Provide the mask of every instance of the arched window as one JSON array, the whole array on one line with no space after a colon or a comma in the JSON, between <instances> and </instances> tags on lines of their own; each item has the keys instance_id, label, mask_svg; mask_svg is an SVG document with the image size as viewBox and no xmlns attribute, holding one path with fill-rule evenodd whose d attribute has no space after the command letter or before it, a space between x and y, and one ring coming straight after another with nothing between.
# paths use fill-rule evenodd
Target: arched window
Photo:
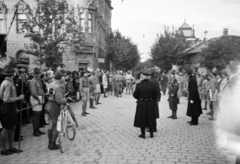
<instances>
[{"instance_id":1,"label":"arched window","mask_svg":"<svg viewBox=\"0 0 240 164\"><path fill-rule=\"evenodd\" d=\"M90 12L88 15L88 33L92 33L92 14Z\"/></svg>"},{"instance_id":2,"label":"arched window","mask_svg":"<svg viewBox=\"0 0 240 164\"><path fill-rule=\"evenodd\" d=\"M6 20L7 8L5 4L2 3L4 2L0 2L0 34L6 34L7 32L7 24Z\"/></svg>"},{"instance_id":3,"label":"arched window","mask_svg":"<svg viewBox=\"0 0 240 164\"><path fill-rule=\"evenodd\" d=\"M85 16L83 12L81 13L80 14L80 22L81 32L85 32Z\"/></svg>"}]
</instances>

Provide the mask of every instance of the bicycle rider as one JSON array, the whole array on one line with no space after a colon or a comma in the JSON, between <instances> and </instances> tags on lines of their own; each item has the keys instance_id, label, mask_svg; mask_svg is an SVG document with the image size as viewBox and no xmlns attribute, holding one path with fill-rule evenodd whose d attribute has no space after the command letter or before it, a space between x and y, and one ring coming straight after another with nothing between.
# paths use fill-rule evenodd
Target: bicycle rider
<instances>
[{"instance_id":1,"label":"bicycle rider","mask_svg":"<svg viewBox=\"0 0 240 164\"><path fill-rule=\"evenodd\" d=\"M65 89L62 84L61 82L62 78L62 73L60 72L56 72L54 75L54 77L53 82L49 84L48 99L49 100L46 107L47 107L47 109L49 117L49 126L48 133L49 143L48 148L51 150L55 150L60 148L59 145L56 144L56 141L58 136L57 125L57 121L60 114L61 109L61 105L59 104L65 103L67 102L65 96Z\"/></svg>"}]
</instances>

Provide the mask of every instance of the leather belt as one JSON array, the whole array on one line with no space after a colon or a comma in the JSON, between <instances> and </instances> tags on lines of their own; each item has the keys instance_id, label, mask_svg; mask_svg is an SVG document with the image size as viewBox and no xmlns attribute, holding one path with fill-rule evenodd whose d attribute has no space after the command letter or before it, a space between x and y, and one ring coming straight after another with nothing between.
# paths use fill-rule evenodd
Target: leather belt
<instances>
[{"instance_id":1,"label":"leather belt","mask_svg":"<svg viewBox=\"0 0 240 164\"><path fill-rule=\"evenodd\" d=\"M141 98L138 99L141 101L150 101L154 99L151 98L147 99Z\"/></svg>"}]
</instances>

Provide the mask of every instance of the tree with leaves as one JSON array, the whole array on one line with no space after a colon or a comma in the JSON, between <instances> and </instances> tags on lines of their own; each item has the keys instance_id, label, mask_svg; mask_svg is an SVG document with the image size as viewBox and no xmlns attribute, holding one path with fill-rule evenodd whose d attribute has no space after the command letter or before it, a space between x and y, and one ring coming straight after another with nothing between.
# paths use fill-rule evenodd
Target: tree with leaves
<instances>
[{"instance_id":1,"label":"tree with leaves","mask_svg":"<svg viewBox=\"0 0 240 164\"><path fill-rule=\"evenodd\" d=\"M106 59L108 63L112 62L114 66L115 70L116 69L126 70L131 69L139 62L140 58L140 57L137 45L132 42L130 38L122 35L119 31L117 31L110 33L106 38L106 48L105 46L106 54Z\"/></svg>"},{"instance_id":2,"label":"tree with leaves","mask_svg":"<svg viewBox=\"0 0 240 164\"><path fill-rule=\"evenodd\" d=\"M201 52L201 54L203 57L201 64L203 66L204 66L210 70L214 69L212 68L216 68L219 70L225 69L227 65L232 61L236 60L240 61L240 37L238 36L222 36L222 37L214 39L209 41L210 42L208 46Z\"/></svg>"},{"instance_id":3,"label":"tree with leaves","mask_svg":"<svg viewBox=\"0 0 240 164\"><path fill-rule=\"evenodd\" d=\"M162 69L164 70L168 70L172 69L172 65L175 64L177 64L183 60L183 51L190 46L189 45L189 44L184 37L183 33L179 33L178 31L173 31L175 30L169 31L169 29L165 27L164 34L158 35L157 34L157 38L151 48L151 55L153 63L158 66Z\"/></svg>"},{"instance_id":4,"label":"tree with leaves","mask_svg":"<svg viewBox=\"0 0 240 164\"><path fill-rule=\"evenodd\" d=\"M62 57L68 48L73 49L78 49L84 40L84 35L80 31L80 26L77 22L74 15L74 8L69 6L66 0L36 0L37 6L34 13L33 11L30 17L29 22L24 25L24 27L27 31L25 37L30 39L31 43L27 46L27 53L31 54L38 57L41 64L45 63L46 66L55 68L62 63Z\"/></svg>"}]
</instances>

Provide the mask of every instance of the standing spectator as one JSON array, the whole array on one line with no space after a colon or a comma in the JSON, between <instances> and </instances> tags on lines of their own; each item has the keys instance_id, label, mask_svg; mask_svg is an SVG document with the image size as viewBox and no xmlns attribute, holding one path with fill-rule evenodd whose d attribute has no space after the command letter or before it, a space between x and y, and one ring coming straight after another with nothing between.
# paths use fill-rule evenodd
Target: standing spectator
<instances>
[{"instance_id":1,"label":"standing spectator","mask_svg":"<svg viewBox=\"0 0 240 164\"><path fill-rule=\"evenodd\" d=\"M131 86L134 80L134 78L131 73L132 72L128 71L125 77L126 81L126 94L128 94L128 90L130 95L131 87Z\"/></svg>"},{"instance_id":2,"label":"standing spectator","mask_svg":"<svg viewBox=\"0 0 240 164\"><path fill-rule=\"evenodd\" d=\"M96 75L95 83L96 81L96 98L95 105L102 104L99 102L101 95L101 88L99 79L100 79L101 74L97 69L96 73L95 77Z\"/></svg>"},{"instance_id":3,"label":"standing spectator","mask_svg":"<svg viewBox=\"0 0 240 164\"><path fill-rule=\"evenodd\" d=\"M40 127L44 127L45 125L49 125L48 124L45 119L46 110L45 112L46 106L46 100L45 102L46 98L46 95L48 91L47 85L45 81L45 76L42 74L40 78L40 81L43 87L43 93L44 91L43 99L45 103L42 104L42 109L40 117Z\"/></svg>"},{"instance_id":4,"label":"standing spectator","mask_svg":"<svg viewBox=\"0 0 240 164\"><path fill-rule=\"evenodd\" d=\"M165 73L166 72L163 72L160 82L161 86L161 90L163 93L163 95L165 95L168 83L168 78Z\"/></svg>"},{"instance_id":5,"label":"standing spectator","mask_svg":"<svg viewBox=\"0 0 240 164\"><path fill-rule=\"evenodd\" d=\"M2 102L0 115L1 119L2 126L3 128L1 134L1 141L2 149L1 154L4 155L10 155L14 153L21 152L22 152L22 150L18 150L14 147L13 143L14 139L14 132L17 121L17 109L16 102L24 99L24 95L22 93L18 98L17 96L16 89L14 85L13 78L15 71L12 65L6 65L2 71L1 74L5 76L5 80L2 83L0 87L0 98ZM9 144L9 149L7 149L7 139Z\"/></svg>"},{"instance_id":6,"label":"standing spectator","mask_svg":"<svg viewBox=\"0 0 240 164\"><path fill-rule=\"evenodd\" d=\"M107 75L107 71L104 71L102 76L102 80L103 88L104 98L107 98L108 96L106 94L108 86L108 80Z\"/></svg>"},{"instance_id":7,"label":"standing spectator","mask_svg":"<svg viewBox=\"0 0 240 164\"><path fill-rule=\"evenodd\" d=\"M93 71L92 70L91 75L89 78L89 89L90 99L89 97L90 105L91 110L92 109L96 109L96 107L94 107L94 100L96 96L95 94L96 92L96 84L94 80L95 80L95 72Z\"/></svg>"},{"instance_id":8,"label":"standing spectator","mask_svg":"<svg viewBox=\"0 0 240 164\"><path fill-rule=\"evenodd\" d=\"M198 125L198 121L200 116L202 113L201 103L198 91L198 88L196 79L193 75L193 70L190 68L186 68L186 70L185 70L189 77L188 91L189 91L188 103L187 112L187 116L191 117L191 121L187 123L190 123L190 125Z\"/></svg>"},{"instance_id":9,"label":"standing spectator","mask_svg":"<svg viewBox=\"0 0 240 164\"><path fill-rule=\"evenodd\" d=\"M134 126L140 128L141 130L141 135L139 135L139 137L144 139L145 137L145 131L146 127L148 127L150 131L150 137L153 138L154 136L153 132L155 127L156 127L156 111L154 110L157 98L158 92L157 94L157 89L154 83L153 83L149 81L151 72L148 70L143 70L142 73L141 77L143 80L139 83L136 86L136 88L133 94L133 97L138 100L137 103L136 113L135 115Z\"/></svg>"},{"instance_id":10,"label":"standing spectator","mask_svg":"<svg viewBox=\"0 0 240 164\"><path fill-rule=\"evenodd\" d=\"M84 71L83 72L83 76L80 80L80 91L82 98L83 102L82 107L82 116L87 116L85 115L90 114L86 112L87 104L89 97L89 81L88 76L89 74L87 70L86 70Z\"/></svg>"},{"instance_id":11,"label":"standing spectator","mask_svg":"<svg viewBox=\"0 0 240 164\"><path fill-rule=\"evenodd\" d=\"M13 78L14 86L15 84L16 92L17 96L21 96L20 95L25 93L23 93L24 89L25 88L21 88L24 87L23 81L20 76L19 73L20 72L16 72ZM20 130L21 126L20 128L21 121L20 123L21 119L21 112L23 111L19 111L17 115L17 121L15 131L14 137L14 141L19 141L19 138L21 142L23 139L24 138L20 137ZM19 110L21 110L21 105L22 101L17 101L16 103L18 111Z\"/></svg>"},{"instance_id":12,"label":"standing spectator","mask_svg":"<svg viewBox=\"0 0 240 164\"><path fill-rule=\"evenodd\" d=\"M32 107L33 105L32 109L33 113L32 120L34 132L33 133L34 136L38 137L41 135L45 134L45 132L40 131L40 124L39 126L40 121L40 117L42 109L42 104L45 102L43 101L44 93L42 84L40 80L40 76L42 75L42 71L38 68L34 68L32 75L34 76L30 83L30 89L31 95L30 100Z\"/></svg>"},{"instance_id":13,"label":"standing spectator","mask_svg":"<svg viewBox=\"0 0 240 164\"><path fill-rule=\"evenodd\" d=\"M161 97L161 93L159 84L157 80L156 74L154 69L152 69L151 72L151 77L149 81L155 84L157 92L157 97L155 101L156 102L154 106L156 119L156 125L153 129L154 132L157 132L157 119L160 118L159 113L159 105L158 107Z\"/></svg>"},{"instance_id":14,"label":"standing spectator","mask_svg":"<svg viewBox=\"0 0 240 164\"><path fill-rule=\"evenodd\" d=\"M202 87L202 99L204 103L204 108L202 109L207 110L207 106L209 102L209 95L210 81L209 83L210 79L209 75L206 75L203 80Z\"/></svg>"},{"instance_id":15,"label":"standing spectator","mask_svg":"<svg viewBox=\"0 0 240 164\"><path fill-rule=\"evenodd\" d=\"M111 71L109 74L109 78L108 89L108 93L109 91L108 95L111 94L112 96L113 88L113 74Z\"/></svg>"},{"instance_id":16,"label":"standing spectator","mask_svg":"<svg viewBox=\"0 0 240 164\"><path fill-rule=\"evenodd\" d=\"M65 103L66 102L65 93L65 89L61 82L62 78L62 73L60 72L56 72L54 75L53 83L52 81L49 85L48 100L49 100L46 106L48 108L46 108L48 112L49 118L48 137L49 140L48 149L53 150L59 149L59 145L56 145L56 141L58 136L57 125L57 121L60 114L61 108L61 103Z\"/></svg>"},{"instance_id":17,"label":"standing spectator","mask_svg":"<svg viewBox=\"0 0 240 164\"><path fill-rule=\"evenodd\" d=\"M179 87L178 83L175 77L175 71L173 70L172 69L171 74L169 85L169 90L168 88L169 92L169 97L168 99L170 108L172 111L172 115L167 118L177 119L177 108L178 110L177 106L179 101L178 100L178 95L177 95Z\"/></svg>"}]
</instances>

